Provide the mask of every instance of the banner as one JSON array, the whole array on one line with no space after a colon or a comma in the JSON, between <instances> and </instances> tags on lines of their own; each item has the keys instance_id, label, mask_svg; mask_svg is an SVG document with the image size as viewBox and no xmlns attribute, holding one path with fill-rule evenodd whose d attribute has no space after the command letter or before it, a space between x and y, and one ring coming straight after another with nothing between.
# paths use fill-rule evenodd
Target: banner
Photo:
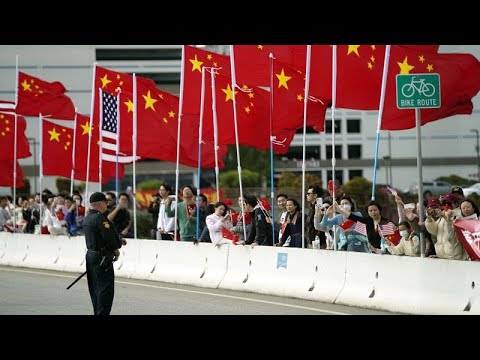
<instances>
[{"instance_id":1,"label":"banner","mask_svg":"<svg viewBox=\"0 0 480 360\"><path fill-rule=\"evenodd\" d=\"M453 224L456 233L458 238L472 261L480 260L480 219L471 219L467 220L455 220Z\"/></svg>"}]
</instances>

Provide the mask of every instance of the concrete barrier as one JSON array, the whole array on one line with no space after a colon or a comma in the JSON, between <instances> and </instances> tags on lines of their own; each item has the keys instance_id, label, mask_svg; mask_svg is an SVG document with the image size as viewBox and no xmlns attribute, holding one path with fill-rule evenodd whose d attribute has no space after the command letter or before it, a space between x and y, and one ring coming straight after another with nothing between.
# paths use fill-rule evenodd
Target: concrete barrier
<instances>
[{"instance_id":1,"label":"concrete barrier","mask_svg":"<svg viewBox=\"0 0 480 360\"><path fill-rule=\"evenodd\" d=\"M7 242L11 237L12 234L2 231L1 233L0 231L0 265L7 265L6 255L7 251Z\"/></svg>"},{"instance_id":2,"label":"concrete barrier","mask_svg":"<svg viewBox=\"0 0 480 360\"><path fill-rule=\"evenodd\" d=\"M117 276L161 281L207 287L214 287L291 297L415 314L480 314L480 262L446 260L319 250L278 248L223 245L219 248L209 244L195 245L189 242L132 240L122 249L119 261L114 265ZM52 269L63 271L80 272L85 271L85 237L73 237L0 233L0 265Z\"/></svg>"},{"instance_id":3,"label":"concrete barrier","mask_svg":"<svg viewBox=\"0 0 480 360\"><path fill-rule=\"evenodd\" d=\"M227 267L227 246L216 247L210 243L201 243L195 246L192 242L180 241L155 241L158 245L157 252L157 257L154 270L147 279L152 280L216 288L225 274Z\"/></svg>"},{"instance_id":4,"label":"concrete barrier","mask_svg":"<svg viewBox=\"0 0 480 360\"><path fill-rule=\"evenodd\" d=\"M153 271L154 271L158 256L159 245L156 241L141 240L139 243L139 254L138 263L134 272L131 277L139 279L147 279ZM126 245L129 246L130 242Z\"/></svg>"},{"instance_id":5,"label":"concrete barrier","mask_svg":"<svg viewBox=\"0 0 480 360\"><path fill-rule=\"evenodd\" d=\"M127 239L127 245L120 248L120 256L118 260L114 264L115 273L119 276L129 278L134 274L139 261L140 243L148 240L131 239Z\"/></svg>"},{"instance_id":6,"label":"concrete barrier","mask_svg":"<svg viewBox=\"0 0 480 360\"><path fill-rule=\"evenodd\" d=\"M23 260L26 258L28 249L27 240L28 235L16 233L12 233L8 234L1 234L6 237L5 242L6 249L2 260L2 264L10 266L23 267Z\"/></svg>"},{"instance_id":7,"label":"concrete barrier","mask_svg":"<svg viewBox=\"0 0 480 360\"><path fill-rule=\"evenodd\" d=\"M86 270L85 260L86 248L85 236L76 236L61 242L60 251L58 260L56 264L61 271L74 272L82 272Z\"/></svg>"},{"instance_id":8,"label":"concrete barrier","mask_svg":"<svg viewBox=\"0 0 480 360\"><path fill-rule=\"evenodd\" d=\"M60 270L60 266L57 264L59 257L61 245L62 243L71 240L66 236L46 236L29 234L25 236L27 243L27 254L22 263L22 266L33 268L56 270Z\"/></svg>"},{"instance_id":9,"label":"concrete barrier","mask_svg":"<svg viewBox=\"0 0 480 360\"><path fill-rule=\"evenodd\" d=\"M251 255L249 262L248 278L245 278L241 283L237 281L228 283L224 280L221 284L221 288L227 288L283 296L297 297L302 298L308 295L309 290L314 282L316 264L314 257L316 255L314 251L294 248L290 249L279 247L266 247L258 246L251 250ZM232 249L232 258L239 254L241 258L246 259L241 250ZM230 268L230 256L228 268Z\"/></svg>"}]
</instances>

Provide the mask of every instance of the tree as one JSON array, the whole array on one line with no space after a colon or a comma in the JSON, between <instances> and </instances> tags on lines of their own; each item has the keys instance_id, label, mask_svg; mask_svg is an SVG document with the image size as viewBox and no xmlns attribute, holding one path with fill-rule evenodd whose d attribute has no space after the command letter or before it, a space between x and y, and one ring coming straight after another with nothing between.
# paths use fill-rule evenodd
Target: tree
<instances>
[{"instance_id":1,"label":"tree","mask_svg":"<svg viewBox=\"0 0 480 360\"><path fill-rule=\"evenodd\" d=\"M24 186L16 189L16 196L28 196L32 193L30 193L31 189L31 185L29 179L27 178L23 178ZM12 193L13 195L13 188L11 188Z\"/></svg>"},{"instance_id":2,"label":"tree","mask_svg":"<svg viewBox=\"0 0 480 360\"><path fill-rule=\"evenodd\" d=\"M220 187L227 187L234 188L239 187L239 183L238 172L237 170L230 170L221 173L219 177ZM259 187L260 176L258 173L251 171L247 169L242 169L242 187Z\"/></svg>"},{"instance_id":3,"label":"tree","mask_svg":"<svg viewBox=\"0 0 480 360\"><path fill-rule=\"evenodd\" d=\"M242 168L242 173L246 170L251 170L249 171L259 174L258 182L250 186L261 186L261 182L262 178L267 179L267 185L270 185L270 152L266 150L258 150L252 147L244 146L240 146L239 149L241 166ZM232 170L236 170L238 179L236 147L237 146L233 145L228 147L228 152L224 159L225 166L223 171ZM248 185L242 184L246 186Z\"/></svg>"},{"instance_id":4,"label":"tree","mask_svg":"<svg viewBox=\"0 0 480 360\"><path fill-rule=\"evenodd\" d=\"M157 190L161 187L159 186L165 182L161 179L160 180L156 179L148 179L150 180L146 180L137 184L137 187L136 187L138 191L151 190Z\"/></svg>"}]
</instances>

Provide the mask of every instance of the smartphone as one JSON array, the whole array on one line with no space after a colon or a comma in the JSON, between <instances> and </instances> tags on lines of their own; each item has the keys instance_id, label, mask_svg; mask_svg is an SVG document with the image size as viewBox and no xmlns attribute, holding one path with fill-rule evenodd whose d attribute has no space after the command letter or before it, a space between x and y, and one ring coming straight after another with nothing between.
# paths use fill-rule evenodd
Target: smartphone
<instances>
[{"instance_id":1,"label":"smartphone","mask_svg":"<svg viewBox=\"0 0 480 360\"><path fill-rule=\"evenodd\" d=\"M319 198L316 198L316 205L322 206L323 204L323 199L321 197L317 197Z\"/></svg>"},{"instance_id":2,"label":"smartphone","mask_svg":"<svg viewBox=\"0 0 480 360\"><path fill-rule=\"evenodd\" d=\"M404 205L404 209L409 209L414 210L416 208L416 204L414 203L409 203Z\"/></svg>"}]
</instances>

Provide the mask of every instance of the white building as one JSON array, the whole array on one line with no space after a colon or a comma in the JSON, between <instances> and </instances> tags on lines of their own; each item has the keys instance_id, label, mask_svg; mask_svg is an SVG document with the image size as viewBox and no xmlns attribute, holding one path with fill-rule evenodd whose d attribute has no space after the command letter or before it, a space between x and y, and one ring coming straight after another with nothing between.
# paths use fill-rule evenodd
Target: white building
<instances>
[{"instance_id":1,"label":"white building","mask_svg":"<svg viewBox=\"0 0 480 360\"><path fill-rule=\"evenodd\" d=\"M90 114L93 63L96 61L101 66L122 72L133 73L154 79L162 90L177 94L179 90L181 55L181 45L0 45L0 100L15 101L15 61L17 55L20 70L48 81L59 81L64 84L79 112L85 114ZM477 173L478 155L476 148L480 126L480 99L478 95L473 99L474 109L473 115L452 117L430 123L422 127L423 178L429 180L454 174L466 178L474 179ZM373 176L377 121L378 113L336 109L336 177L345 182L355 176L362 176L370 180ZM416 129L390 132L381 131L376 183L389 183L401 190L417 180L417 152ZM331 177L331 132L308 133L306 137L307 171L320 175L324 181ZM295 138L287 155L275 162L275 170L278 175L284 171L301 172L302 147L303 137L299 132ZM137 163L137 179L144 177L161 178L173 184L175 164L162 162ZM32 191L40 191L38 176L38 160L33 157L20 160L24 172L30 179ZM441 45L439 53L470 53L480 58L480 45ZM39 127L37 118L27 118L27 136L32 141L32 154L38 154ZM188 182L196 183L196 169L181 166L181 172L192 179ZM42 188L48 187L55 191L55 177L44 177ZM211 51L223 52L228 49L224 46L210 46ZM326 129L331 128L331 112L327 111ZM0 189L2 193L10 189Z\"/></svg>"}]
</instances>

